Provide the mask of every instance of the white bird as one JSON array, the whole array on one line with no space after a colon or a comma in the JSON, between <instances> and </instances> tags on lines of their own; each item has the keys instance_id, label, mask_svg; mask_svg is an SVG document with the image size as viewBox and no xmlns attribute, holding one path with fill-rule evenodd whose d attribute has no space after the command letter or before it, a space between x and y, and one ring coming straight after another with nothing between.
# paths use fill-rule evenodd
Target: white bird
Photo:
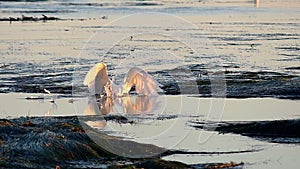
<instances>
[{"instance_id":1,"label":"white bird","mask_svg":"<svg viewBox=\"0 0 300 169\"><path fill-rule=\"evenodd\" d=\"M153 79L153 77L144 70L136 67L131 68L128 72L124 79L123 83L121 85L117 85L112 82L109 78L107 72L107 68L106 64L102 63L97 63L95 66L90 69L86 76L84 80L84 85L87 85L89 89L92 94L103 94L104 91L108 97L121 96L128 94L132 87L135 86L135 90L138 95L148 95L146 96L155 95L159 95L157 94L164 91L159 87L162 85L157 82L157 81Z\"/></svg>"},{"instance_id":2,"label":"white bird","mask_svg":"<svg viewBox=\"0 0 300 169\"><path fill-rule=\"evenodd\" d=\"M45 89L43 90L50 95L51 99L50 103L51 101L51 103L55 103L56 98L49 90Z\"/></svg>"}]
</instances>

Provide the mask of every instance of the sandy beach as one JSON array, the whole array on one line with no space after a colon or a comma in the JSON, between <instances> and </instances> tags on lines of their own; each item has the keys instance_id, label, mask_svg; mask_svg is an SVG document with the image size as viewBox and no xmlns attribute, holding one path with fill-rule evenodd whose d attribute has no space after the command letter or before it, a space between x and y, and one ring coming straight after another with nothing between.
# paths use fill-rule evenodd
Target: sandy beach
<instances>
[{"instance_id":1,"label":"sandy beach","mask_svg":"<svg viewBox=\"0 0 300 169\"><path fill-rule=\"evenodd\" d=\"M23 2L0 2L0 153L0 168L53 168L57 166L64 168L112 168L133 167L203 168L297 168L299 151L299 122L300 76L299 53L300 25L299 14L300 2L294 0L282 2L278 0L243 1L237 0L225 1L136 1L132 0L122 1L59 1ZM83 85L84 78L89 69L99 61L107 64L109 77L117 84L121 82L129 68L135 66L147 70L151 76L160 83L163 93L157 97L136 96L98 99L90 96L87 87ZM49 161L43 165L39 160Z\"/></svg>"}]
</instances>

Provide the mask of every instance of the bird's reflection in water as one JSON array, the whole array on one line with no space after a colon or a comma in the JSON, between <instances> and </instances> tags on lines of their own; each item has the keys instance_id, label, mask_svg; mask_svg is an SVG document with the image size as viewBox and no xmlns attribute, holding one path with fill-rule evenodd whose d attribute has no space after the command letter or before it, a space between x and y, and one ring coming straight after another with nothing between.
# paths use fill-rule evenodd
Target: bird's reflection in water
<instances>
[{"instance_id":1,"label":"bird's reflection in water","mask_svg":"<svg viewBox=\"0 0 300 169\"><path fill-rule=\"evenodd\" d=\"M88 104L83 113L83 114L87 116L90 115L99 115L100 113L100 112L98 104L95 99L92 100L91 98L88 102Z\"/></svg>"},{"instance_id":2,"label":"bird's reflection in water","mask_svg":"<svg viewBox=\"0 0 300 169\"><path fill-rule=\"evenodd\" d=\"M102 129L105 128L106 124L106 121L102 120L104 121L89 121L85 122L86 124L94 128Z\"/></svg>"},{"instance_id":3,"label":"bird's reflection in water","mask_svg":"<svg viewBox=\"0 0 300 169\"><path fill-rule=\"evenodd\" d=\"M113 114L113 113L120 114L142 115L149 114L154 114L154 112L157 108L158 104L159 105L157 100L158 96L128 96L124 97L118 97L114 98L110 97L103 97L99 99L90 99L87 106L84 111L84 115L106 115L110 113ZM102 129L106 127L107 123L106 120L98 120L96 121L86 121L85 123L90 126L94 128Z\"/></svg>"},{"instance_id":4,"label":"bird's reflection in water","mask_svg":"<svg viewBox=\"0 0 300 169\"><path fill-rule=\"evenodd\" d=\"M130 114L153 114L159 105L157 101L158 96L125 96L123 97L118 97L114 98L110 97L103 97L97 100L95 99L90 99L86 108L84 111L84 115L106 115L110 113L114 113L121 114L125 113Z\"/></svg>"},{"instance_id":5,"label":"bird's reflection in water","mask_svg":"<svg viewBox=\"0 0 300 169\"><path fill-rule=\"evenodd\" d=\"M88 104L83 113L83 114L87 116L96 115L101 115L103 112L103 115L108 114L111 109L112 111L112 106L109 106L112 104L101 104L103 106L100 106L100 103L104 102L103 101L97 102L97 100L95 99L90 99L88 102ZM104 120L98 120L96 121L86 121L85 123L90 126L94 128L98 128L100 129L105 127L106 125L106 121Z\"/></svg>"},{"instance_id":6,"label":"bird's reflection in water","mask_svg":"<svg viewBox=\"0 0 300 169\"><path fill-rule=\"evenodd\" d=\"M121 98L122 102L122 107L124 108L124 112L130 114L152 114L155 109L157 105L156 101L157 97L157 96L134 96L130 97L123 97Z\"/></svg>"},{"instance_id":7,"label":"bird's reflection in water","mask_svg":"<svg viewBox=\"0 0 300 169\"><path fill-rule=\"evenodd\" d=\"M48 111L43 114L46 116L50 116L53 112L57 110L58 107L56 103L51 101L51 107L52 108L48 109Z\"/></svg>"}]
</instances>

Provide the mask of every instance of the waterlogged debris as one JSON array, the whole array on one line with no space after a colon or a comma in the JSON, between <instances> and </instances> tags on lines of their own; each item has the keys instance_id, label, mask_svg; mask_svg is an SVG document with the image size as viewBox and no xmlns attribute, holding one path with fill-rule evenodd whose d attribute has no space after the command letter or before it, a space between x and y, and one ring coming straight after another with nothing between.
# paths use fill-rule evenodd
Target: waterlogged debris
<instances>
[{"instance_id":1,"label":"waterlogged debris","mask_svg":"<svg viewBox=\"0 0 300 169\"><path fill-rule=\"evenodd\" d=\"M227 163L211 164L205 165L204 168L211 169L215 169L230 168L243 168L244 163L243 162L239 163L229 162L231 163Z\"/></svg>"},{"instance_id":2,"label":"waterlogged debris","mask_svg":"<svg viewBox=\"0 0 300 169\"><path fill-rule=\"evenodd\" d=\"M178 118L178 115L166 115L164 116L160 116L155 119L157 120L168 120Z\"/></svg>"},{"instance_id":3,"label":"waterlogged debris","mask_svg":"<svg viewBox=\"0 0 300 169\"><path fill-rule=\"evenodd\" d=\"M63 20L62 19L55 17L49 17L45 15L42 15L42 17L28 16L23 15L20 17L14 17L4 18L0 18L0 21L9 21L10 23L20 21L24 22L27 21L31 21L35 22L39 21L43 21L46 22L44 21L57 20L55 21L59 20Z\"/></svg>"},{"instance_id":4,"label":"waterlogged debris","mask_svg":"<svg viewBox=\"0 0 300 169\"><path fill-rule=\"evenodd\" d=\"M226 155L233 154L237 154L248 153L261 151L263 149L245 149L247 150L230 151L198 151L192 152L194 151L190 151L186 152L188 151L174 150L170 150L163 153L160 155L164 156L177 154L190 155L221 155L228 154Z\"/></svg>"},{"instance_id":5,"label":"waterlogged debris","mask_svg":"<svg viewBox=\"0 0 300 169\"><path fill-rule=\"evenodd\" d=\"M27 16L23 15L20 17L8 17L0 18L0 22L3 21L8 21L11 25L14 22L33 22L44 21L42 22L51 21L65 21L67 20L72 21L76 20L81 21L88 20L86 19L81 19L83 18L77 19L65 19L52 16L47 16L43 14L42 15L41 17L31 16ZM108 19L108 18L106 15L104 19ZM94 18L93 18L94 20L96 19Z\"/></svg>"},{"instance_id":6,"label":"waterlogged debris","mask_svg":"<svg viewBox=\"0 0 300 169\"><path fill-rule=\"evenodd\" d=\"M109 167L111 169L121 169L129 168L127 169L144 168L167 168L174 169L179 168L183 169L194 168L190 166L180 162L169 161L165 161L160 159L149 159L147 160L141 160L132 164L127 164L129 165L123 164L116 164Z\"/></svg>"},{"instance_id":7,"label":"waterlogged debris","mask_svg":"<svg viewBox=\"0 0 300 169\"><path fill-rule=\"evenodd\" d=\"M201 129L208 130L212 130L217 131L221 133L233 133L251 137L266 141L280 143L300 143L300 119L292 119L288 120L284 120L264 121L242 122L230 122L210 123L196 122L191 122L191 126Z\"/></svg>"},{"instance_id":8,"label":"waterlogged debris","mask_svg":"<svg viewBox=\"0 0 300 169\"><path fill-rule=\"evenodd\" d=\"M172 161L166 161L159 159L149 159L147 160L141 160L130 164L118 163L110 166L107 168L114 169L122 169L126 168L130 169L141 168L157 168L180 169L194 169L192 168L201 169L216 169L229 168L234 169L243 168L244 163L243 162L237 163L233 162L225 163L218 163L206 164L202 164L188 165L180 162Z\"/></svg>"},{"instance_id":9,"label":"waterlogged debris","mask_svg":"<svg viewBox=\"0 0 300 169\"><path fill-rule=\"evenodd\" d=\"M129 123L130 124L134 123L134 122L127 119L126 117L118 115L107 115L109 116L104 116L104 119L107 121L114 121L118 123L123 124Z\"/></svg>"},{"instance_id":10,"label":"waterlogged debris","mask_svg":"<svg viewBox=\"0 0 300 169\"><path fill-rule=\"evenodd\" d=\"M290 67L286 67L285 69L290 70L300 70L300 66L294 66Z\"/></svg>"},{"instance_id":11,"label":"waterlogged debris","mask_svg":"<svg viewBox=\"0 0 300 169\"><path fill-rule=\"evenodd\" d=\"M69 98L68 103L72 104L77 100L73 99L70 99Z\"/></svg>"},{"instance_id":12,"label":"waterlogged debris","mask_svg":"<svg viewBox=\"0 0 300 169\"><path fill-rule=\"evenodd\" d=\"M108 19L108 16L104 15L106 16L102 16L101 19L105 20Z\"/></svg>"},{"instance_id":13,"label":"waterlogged debris","mask_svg":"<svg viewBox=\"0 0 300 169\"><path fill-rule=\"evenodd\" d=\"M43 14L42 16L43 16L42 20L44 21L51 20L61 20L59 18L55 17L49 17Z\"/></svg>"}]
</instances>

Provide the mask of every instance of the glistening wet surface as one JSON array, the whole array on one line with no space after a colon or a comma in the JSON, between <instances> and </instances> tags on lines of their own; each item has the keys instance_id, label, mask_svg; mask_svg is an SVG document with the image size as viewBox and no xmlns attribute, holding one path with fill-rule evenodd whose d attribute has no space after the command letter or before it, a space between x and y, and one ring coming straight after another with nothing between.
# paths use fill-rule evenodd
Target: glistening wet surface
<instances>
[{"instance_id":1,"label":"glistening wet surface","mask_svg":"<svg viewBox=\"0 0 300 169\"><path fill-rule=\"evenodd\" d=\"M297 168L299 164L297 159L299 152L299 66L299 2L273 0L255 1L205 1L102 1L92 0L86 1L58 1L14 2L0 1L0 117L0 166L6 168L53 168L58 165L62 168L113 168L130 167L151 168L155 167L208 168ZM97 62L105 62L108 67L109 78L119 84L130 67L136 66L147 70L162 86L164 93L157 97L136 96L98 99L89 95L87 88L82 82L87 71ZM158 155L151 159L134 159L123 156L133 156L150 155ZM143 13L125 18L127 14ZM184 164L171 161L180 161Z\"/></svg>"}]
</instances>

